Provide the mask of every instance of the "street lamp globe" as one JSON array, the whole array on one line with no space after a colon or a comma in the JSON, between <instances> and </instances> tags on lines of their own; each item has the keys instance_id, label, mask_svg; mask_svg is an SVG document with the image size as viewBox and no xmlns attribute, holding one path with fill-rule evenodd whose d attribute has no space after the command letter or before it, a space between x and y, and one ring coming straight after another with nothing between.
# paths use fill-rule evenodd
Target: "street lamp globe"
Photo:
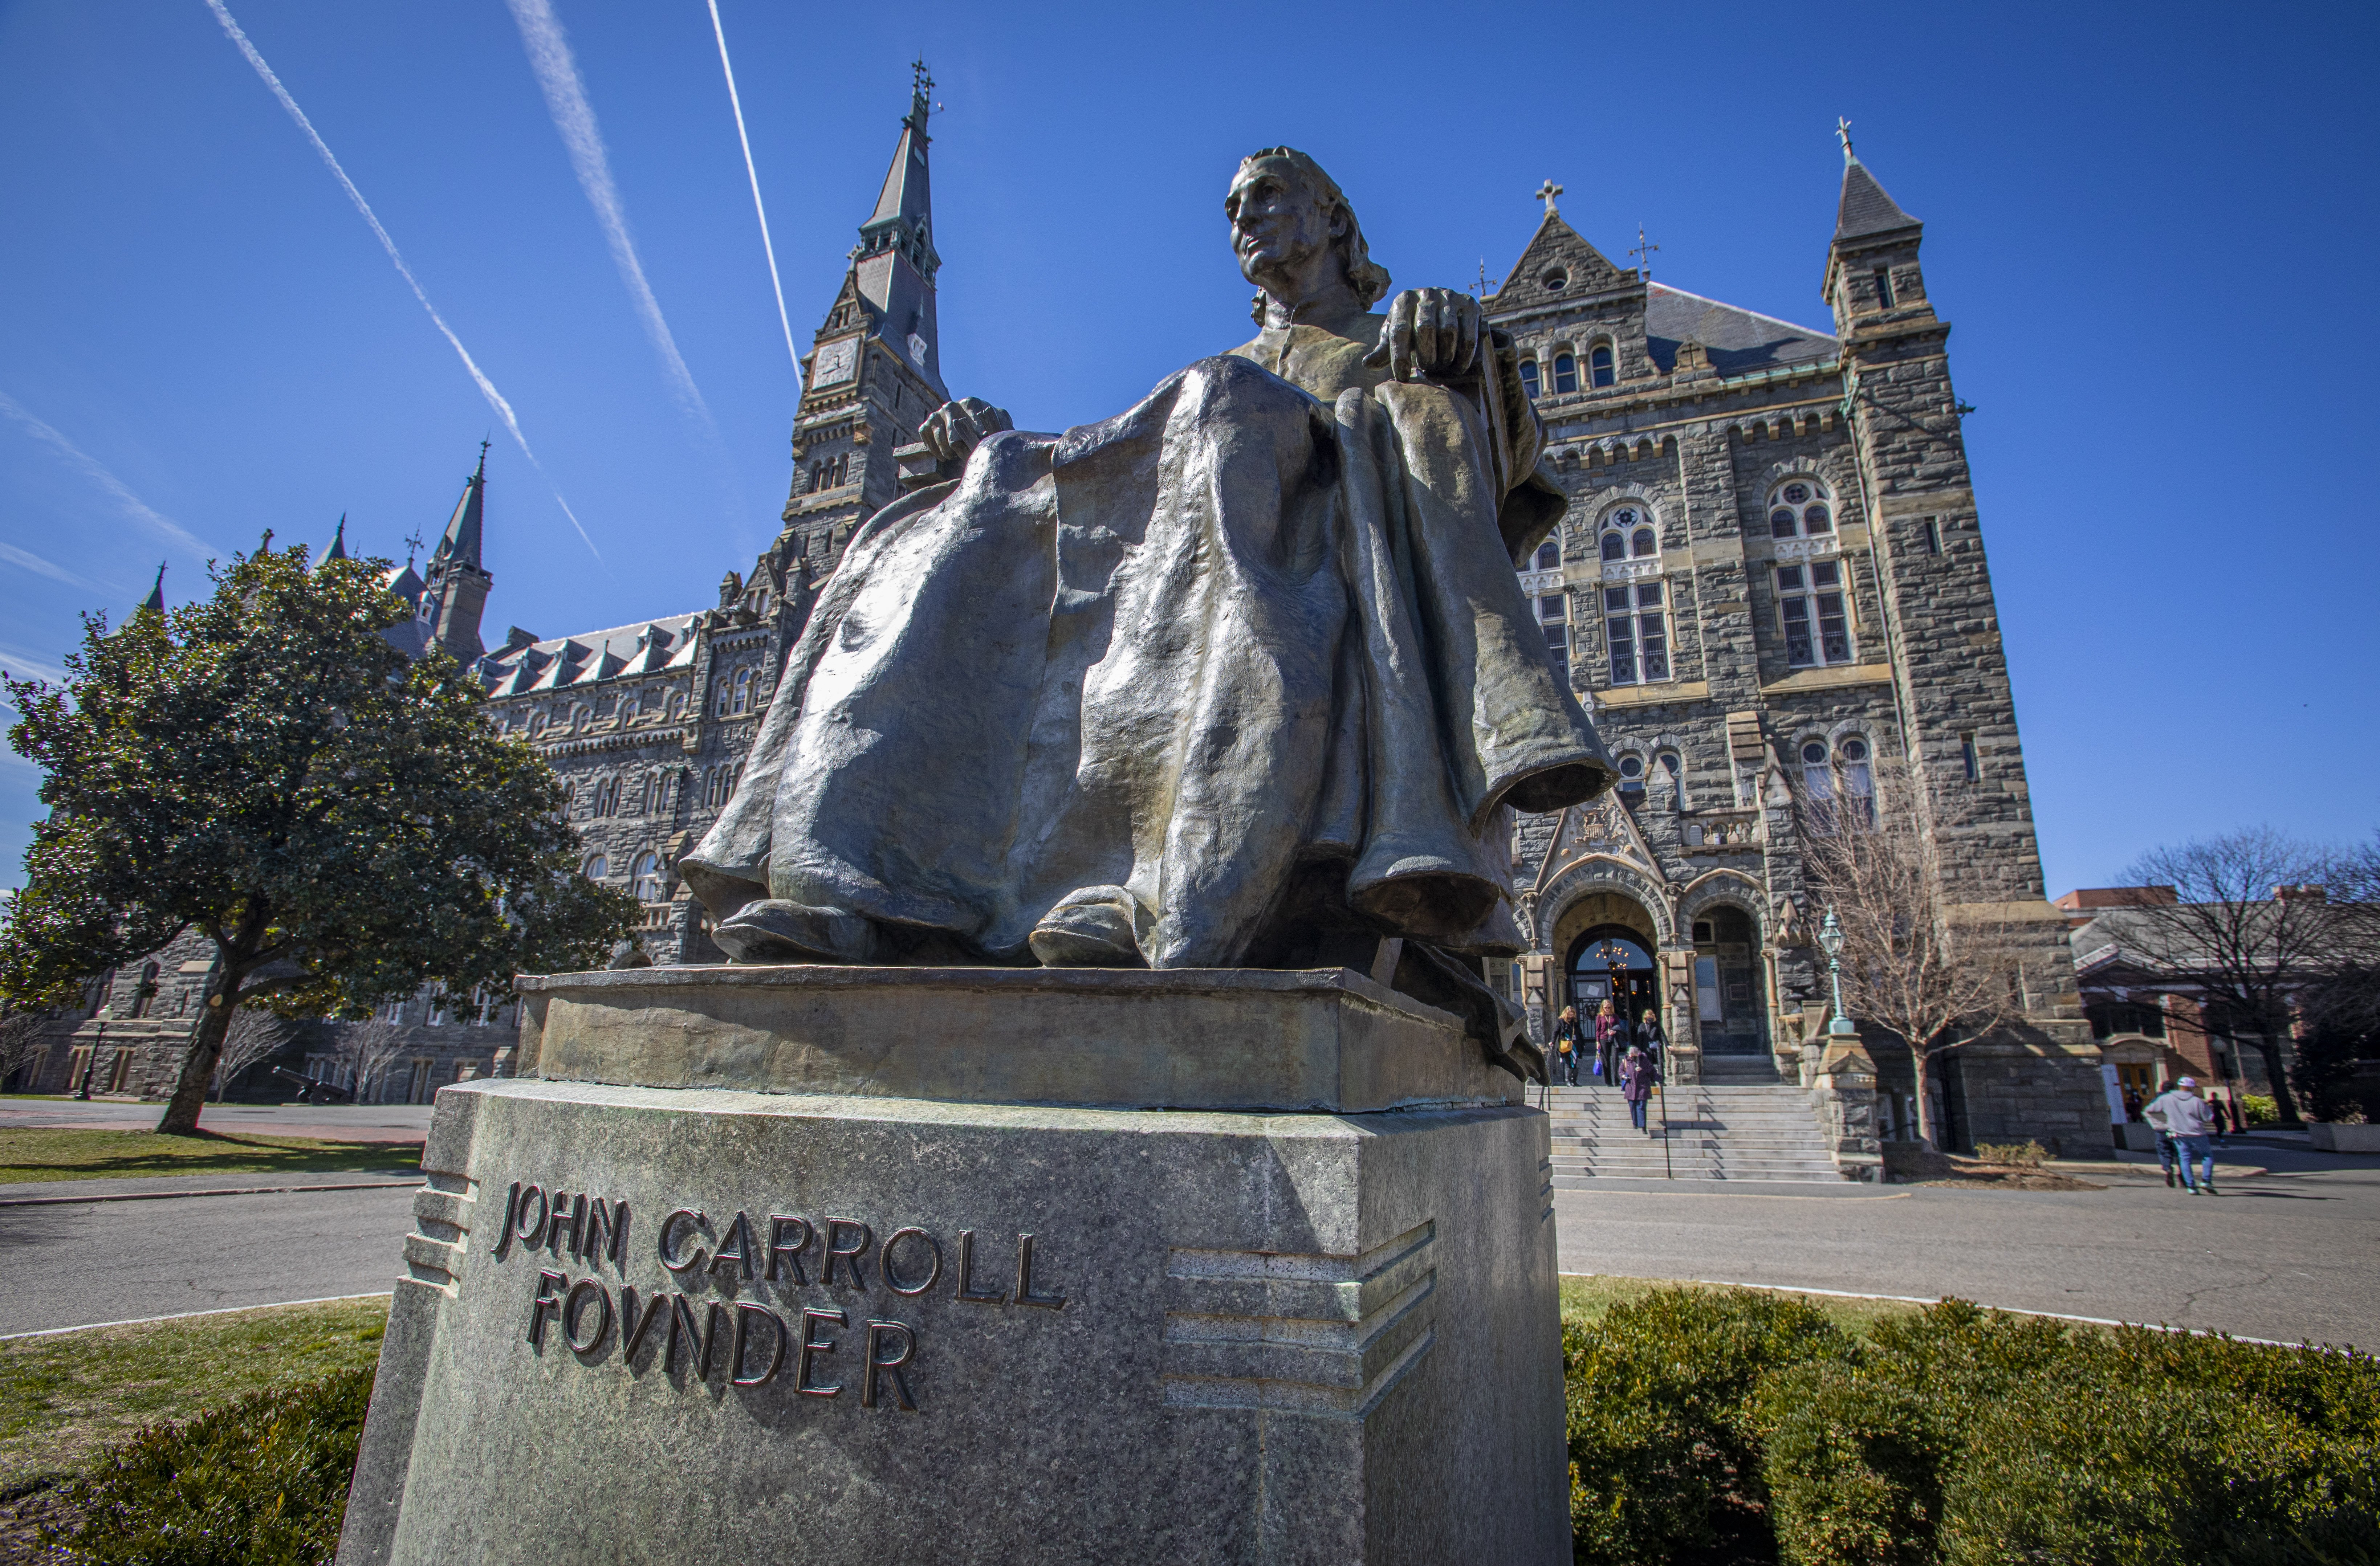
<instances>
[{"instance_id":1,"label":"street lamp globe","mask_svg":"<svg viewBox=\"0 0 2380 1566\"><path fill-rule=\"evenodd\" d=\"M1828 954L1834 1015L1827 1030L1830 1037L1856 1036L1856 1026L1845 1014L1840 985L1840 955L1846 940L1831 904L1828 909L1818 937L1821 945Z\"/></svg>"},{"instance_id":2,"label":"street lamp globe","mask_svg":"<svg viewBox=\"0 0 2380 1566\"><path fill-rule=\"evenodd\" d=\"M1836 962L1844 944L1845 938L1833 907L1829 906L1826 913L1818 937L1821 945L1828 954L1831 965Z\"/></svg>"}]
</instances>

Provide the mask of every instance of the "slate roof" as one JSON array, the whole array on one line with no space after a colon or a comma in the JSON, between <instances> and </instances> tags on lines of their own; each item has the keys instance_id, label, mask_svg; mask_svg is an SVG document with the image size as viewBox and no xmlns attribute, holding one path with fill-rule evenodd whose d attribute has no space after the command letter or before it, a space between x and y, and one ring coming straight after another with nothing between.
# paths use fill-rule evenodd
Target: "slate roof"
<instances>
[{"instance_id":1,"label":"slate roof","mask_svg":"<svg viewBox=\"0 0 2380 1566\"><path fill-rule=\"evenodd\" d=\"M483 656L476 669L490 697L502 698L592 684L630 674L648 674L692 666L696 652L698 613L502 649Z\"/></svg>"},{"instance_id":2,"label":"slate roof","mask_svg":"<svg viewBox=\"0 0 2380 1566\"><path fill-rule=\"evenodd\" d=\"M1856 156L1847 160L1840 200L1838 226L1835 237L1837 241L1888 232L1901 228L1921 226L1919 221L1901 210Z\"/></svg>"},{"instance_id":3,"label":"slate roof","mask_svg":"<svg viewBox=\"0 0 2380 1566\"><path fill-rule=\"evenodd\" d=\"M1831 334L1793 324L1655 282L1647 285L1645 321L1648 351L1663 373L1673 372L1679 346L1689 337L1707 348L1712 368L1724 376L1795 364L1822 362L1838 355L1838 342Z\"/></svg>"}]
</instances>

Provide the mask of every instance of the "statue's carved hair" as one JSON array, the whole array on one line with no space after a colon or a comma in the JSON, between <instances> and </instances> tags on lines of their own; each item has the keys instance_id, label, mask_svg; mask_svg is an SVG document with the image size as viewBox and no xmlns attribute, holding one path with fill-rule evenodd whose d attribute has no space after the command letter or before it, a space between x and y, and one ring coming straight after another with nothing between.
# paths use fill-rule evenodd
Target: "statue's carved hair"
<instances>
[{"instance_id":1,"label":"statue's carved hair","mask_svg":"<svg viewBox=\"0 0 2380 1566\"><path fill-rule=\"evenodd\" d=\"M1392 283L1389 272L1369 258L1366 243L1351 203L1332 178L1307 154L1284 145L1257 150L1242 160L1241 169L1264 159L1281 159L1293 166L1325 201L1346 215L1346 233L1337 241L1347 280L1361 303L1368 308L1389 294ZM1260 323L1263 318L1264 295L1257 294L1253 313Z\"/></svg>"}]
</instances>

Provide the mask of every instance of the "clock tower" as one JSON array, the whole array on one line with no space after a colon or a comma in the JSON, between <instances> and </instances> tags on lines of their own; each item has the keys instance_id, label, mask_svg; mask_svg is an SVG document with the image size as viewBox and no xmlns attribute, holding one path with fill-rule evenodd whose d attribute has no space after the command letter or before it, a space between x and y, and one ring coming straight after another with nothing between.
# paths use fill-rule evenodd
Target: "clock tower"
<instances>
[{"instance_id":1,"label":"clock tower","mask_svg":"<svg viewBox=\"0 0 2380 1566\"><path fill-rule=\"evenodd\" d=\"M803 363L804 387L792 437L793 479L773 562L787 577L814 582L831 572L856 523L896 498L895 450L913 442L925 417L950 397L940 372L934 281L940 265L931 233L928 124L932 81L921 61L915 63L912 103L873 212L860 226L846 274Z\"/></svg>"}]
</instances>

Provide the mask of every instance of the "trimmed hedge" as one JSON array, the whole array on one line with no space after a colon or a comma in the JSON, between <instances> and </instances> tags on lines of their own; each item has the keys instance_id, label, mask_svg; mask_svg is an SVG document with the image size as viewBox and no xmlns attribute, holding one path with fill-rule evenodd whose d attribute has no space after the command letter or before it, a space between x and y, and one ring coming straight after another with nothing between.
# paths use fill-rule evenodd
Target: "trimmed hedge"
<instances>
[{"instance_id":1,"label":"trimmed hedge","mask_svg":"<svg viewBox=\"0 0 2380 1566\"><path fill-rule=\"evenodd\" d=\"M181 1423L153 1426L110 1451L97 1468L74 1483L64 1499L81 1523L52 1542L67 1547L74 1560L105 1566L317 1566L334 1555L373 1378L367 1366L296 1386L253 1394Z\"/></svg>"},{"instance_id":2,"label":"trimmed hedge","mask_svg":"<svg viewBox=\"0 0 2380 1566\"><path fill-rule=\"evenodd\" d=\"M1567 1333L1576 1559L1597 1564L1778 1560L1788 1566L2374 1566L2380 1561L2380 1365L2368 1355L2257 1345L2137 1329L2100 1329L1989 1311L1958 1301L1877 1324L1864 1342L1827 1328L1812 1309L1753 1292L1664 1291Z\"/></svg>"}]
</instances>

